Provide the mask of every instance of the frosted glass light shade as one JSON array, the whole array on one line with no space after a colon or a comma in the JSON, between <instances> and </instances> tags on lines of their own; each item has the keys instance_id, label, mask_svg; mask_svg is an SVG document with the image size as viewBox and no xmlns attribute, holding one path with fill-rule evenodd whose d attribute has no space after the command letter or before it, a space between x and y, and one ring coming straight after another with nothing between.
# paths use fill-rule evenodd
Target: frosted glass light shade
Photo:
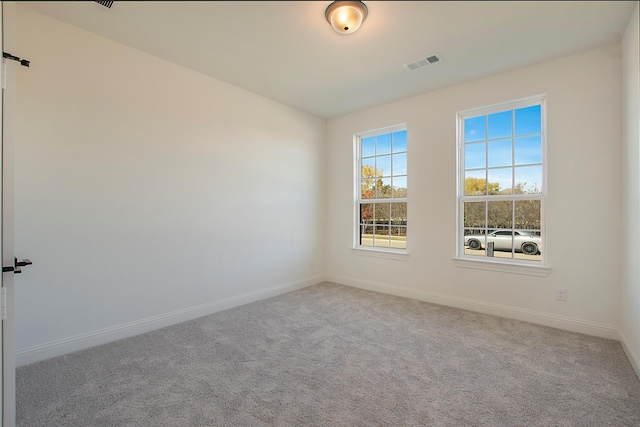
<instances>
[{"instance_id":1,"label":"frosted glass light shade","mask_svg":"<svg viewBox=\"0 0 640 427\"><path fill-rule=\"evenodd\" d=\"M368 12L366 5L360 1L342 1L338 0L330 4L325 11L325 16L328 22L329 22L336 32L343 34L351 34L359 29L363 21L366 19Z\"/></svg>"}]
</instances>

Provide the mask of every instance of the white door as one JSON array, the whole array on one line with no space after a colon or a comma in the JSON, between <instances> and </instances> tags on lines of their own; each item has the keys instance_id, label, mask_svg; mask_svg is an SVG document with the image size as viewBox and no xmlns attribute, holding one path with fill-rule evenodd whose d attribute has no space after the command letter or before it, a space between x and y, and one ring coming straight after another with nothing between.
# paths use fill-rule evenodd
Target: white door
<instances>
[{"instance_id":1,"label":"white door","mask_svg":"<svg viewBox=\"0 0 640 427\"><path fill-rule=\"evenodd\" d=\"M14 128L16 108L16 73L21 66L18 62L3 59L2 70L2 98L0 114L2 118L0 132L2 142L0 174L0 186L2 193L0 200L0 219L2 226L0 242L2 250L2 265L9 267L14 266L14 231L13 214L14 196L13 187L14 181L13 174ZM14 272L3 272L2 277L2 300L3 311L2 328L0 328L2 350L0 363L2 379L2 385L0 389L2 405L2 414L0 426L9 427L15 426L16 403L15 390L15 356L14 291ZM15 6L3 1L0 13L0 43L4 52L15 53Z\"/></svg>"},{"instance_id":2,"label":"white door","mask_svg":"<svg viewBox=\"0 0 640 427\"><path fill-rule=\"evenodd\" d=\"M4 325L4 320L2 321L3 327L0 327L0 384L3 384L3 370L2 368L3 364L2 357L3 359L2 332ZM0 305L4 306L6 303L6 298L4 294L5 288L4 274L2 274L0 280L0 284L2 291L2 295L0 298ZM0 146L2 146L3 138L2 139L3 121L3 102L0 102ZM3 423L5 403L3 396L3 387L0 387L0 400L2 407L2 417L0 417L0 427L5 423ZM0 7L0 45L4 48L2 35L3 31L2 18L2 7ZM2 254L2 261L4 261L4 248L1 243L3 234L0 226L0 251ZM3 160L1 156L2 151L0 148L0 189L2 186L2 166ZM0 197L0 224L3 224L2 219L3 219L2 212L2 197ZM2 73L1 71L0 79L4 80L4 64L2 64ZM2 316L4 318L4 312L1 308Z\"/></svg>"}]
</instances>

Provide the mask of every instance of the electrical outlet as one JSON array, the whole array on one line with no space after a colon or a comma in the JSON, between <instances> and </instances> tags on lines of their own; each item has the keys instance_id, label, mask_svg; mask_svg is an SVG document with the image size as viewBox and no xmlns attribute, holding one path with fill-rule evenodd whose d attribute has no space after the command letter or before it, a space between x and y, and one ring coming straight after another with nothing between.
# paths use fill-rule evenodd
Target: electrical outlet
<instances>
[{"instance_id":1,"label":"electrical outlet","mask_svg":"<svg viewBox=\"0 0 640 427\"><path fill-rule=\"evenodd\" d=\"M564 288L558 288L556 291L556 300L562 301L566 301L567 299L567 290Z\"/></svg>"}]
</instances>

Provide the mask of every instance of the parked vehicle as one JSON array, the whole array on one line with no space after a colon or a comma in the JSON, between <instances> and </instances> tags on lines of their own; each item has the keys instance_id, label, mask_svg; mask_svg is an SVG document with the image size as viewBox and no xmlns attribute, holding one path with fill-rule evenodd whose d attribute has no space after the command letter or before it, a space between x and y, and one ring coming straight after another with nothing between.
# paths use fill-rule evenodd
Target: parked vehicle
<instances>
[{"instance_id":1,"label":"parked vehicle","mask_svg":"<svg viewBox=\"0 0 640 427\"><path fill-rule=\"evenodd\" d=\"M517 252L529 255L535 255L540 253L541 243L541 238L534 233L523 230L497 230L488 234L485 242L484 235L464 235L464 243L469 249L476 250L486 249L486 244L493 243L493 249L497 251L506 251L511 252L512 248Z\"/></svg>"}]
</instances>

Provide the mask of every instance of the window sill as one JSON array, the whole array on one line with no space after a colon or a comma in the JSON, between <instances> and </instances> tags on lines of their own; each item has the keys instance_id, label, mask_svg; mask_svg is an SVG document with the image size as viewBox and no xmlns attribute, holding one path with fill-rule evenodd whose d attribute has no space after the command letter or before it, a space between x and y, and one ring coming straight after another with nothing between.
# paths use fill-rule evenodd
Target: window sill
<instances>
[{"instance_id":1,"label":"window sill","mask_svg":"<svg viewBox=\"0 0 640 427\"><path fill-rule=\"evenodd\" d=\"M355 255L364 256L397 260L405 261L409 258L409 254L405 251L399 251L379 249L368 249L362 248L356 247L358 248L352 248L352 251Z\"/></svg>"},{"instance_id":2,"label":"window sill","mask_svg":"<svg viewBox=\"0 0 640 427\"><path fill-rule=\"evenodd\" d=\"M458 267L494 271L505 272L517 274L545 277L549 275L551 268L547 266L517 263L493 261L464 258L453 258L454 264Z\"/></svg>"}]
</instances>

